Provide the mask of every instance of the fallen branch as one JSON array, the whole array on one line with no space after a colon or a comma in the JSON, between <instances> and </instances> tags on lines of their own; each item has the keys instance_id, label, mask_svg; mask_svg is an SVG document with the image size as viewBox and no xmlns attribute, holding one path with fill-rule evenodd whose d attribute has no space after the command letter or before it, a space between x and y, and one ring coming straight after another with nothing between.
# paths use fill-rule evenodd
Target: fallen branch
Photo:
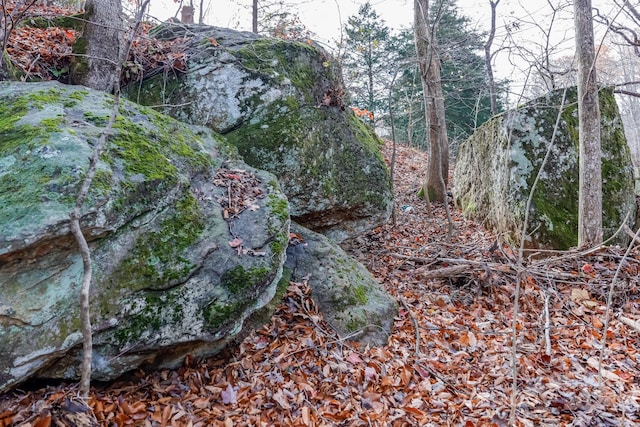
<instances>
[{"instance_id":1,"label":"fallen branch","mask_svg":"<svg viewBox=\"0 0 640 427\"><path fill-rule=\"evenodd\" d=\"M396 253L388 253L389 256L396 258L415 262L419 262L425 264L431 265L437 262L438 262L438 260L434 258L430 258L413 256L404 255Z\"/></svg>"},{"instance_id":2,"label":"fallen branch","mask_svg":"<svg viewBox=\"0 0 640 427\"><path fill-rule=\"evenodd\" d=\"M427 270L423 267L419 268L414 271L414 274L420 274L421 277L427 279L458 277L462 276L472 267L469 265L459 265L455 266L451 266L442 268L435 270Z\"/></svg>"},{"instance_id":3,"label":"fallen branch","mask_svg":"<svg viewBox=\"0 0 640 427\"><path fill-rule=\"evenodd\" d=\"M638 238L631 228L625 223L624 225L623 223L623 230L628 236L632 238L633 241L639 244L640 244L640 238Z\"/></svg>"},{"instance_id":4,"label":"fallen branch","mask_svg":"<svg viewBox=\"0 0 640 427\"><path fill-rule=\"evenodd\" d=\"M622 316L619 319L622 323L640 332L640 320L635 320Z\"/></svg>"},{"instance_id":5,"label":"fallen branch","mask_svg":"<svg viewBox=\"0 0 640 427\"><path fill-rule=\"evenodd\" d=\"M545 325L544 329L545 343L545 354L549 357L552 353L552 348L550 338L550 325L549 302L549 295L545 293L544 296L544 307Z\"/></svg>"}]
</instances>

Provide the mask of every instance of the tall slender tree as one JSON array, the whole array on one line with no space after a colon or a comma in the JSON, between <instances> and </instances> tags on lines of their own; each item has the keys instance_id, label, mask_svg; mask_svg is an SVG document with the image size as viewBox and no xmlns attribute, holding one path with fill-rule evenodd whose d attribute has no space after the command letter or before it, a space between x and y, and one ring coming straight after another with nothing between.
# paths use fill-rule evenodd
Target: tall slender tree
<instances>
[{"instance_id":1,"label":"tall slender tree","mask_svg":"<svg viewBox=\"0 0 640 427\"><path fill-rule=\"evenodd\" d=\"M496 31L496 10L500 0L489 0L491 11L491 25L488 38L484 45L485 61L485 65L487 76L491 106L491 111L493 115L498 113L496 89L492 63L493 56L491 50Z\"/></svg>"},{"instance_id":2,"label":"tall slender tree","mask_svg":"<svg viewBox=\"0 0 640 427\"><path fill-rule=\"evenodd\" d=\"M426 108L425 118L427 125L430 150L429 162L426 181L423 185L424 192L430 201L439 201L446 202L446 187L449 165L449 152L447 131L445 119L445 112L444 99L442 91L441 68L436 32L437 20L429 26L429 0L414 0L414 14L416 53L420 71Z\"/></svg>"},{"instance_id":3,"label":"tall slender tree","mask_svg":"<svg viewBox=\"0 0 640 427\"><path fill-rule=\"evenodd\" d=\"M252 0L252 30L254 33L258 33L258 0Z\"/></svg>"},{"instance_id":4,"label":"tall slender tree","mask_svg":"<svg viewBox=\"0 0 640 427\"><path fill-rule=\"evenodd\" d=\"M591 0L574 0L574 7L576 42L576 57L578 65L578 105L579 127L579 191L578 224L578 243L580 247L597 245L602 242L602 185L601 162L600 119L598 89L596 75L595 51Z\"/></svg>"}]
</instances>

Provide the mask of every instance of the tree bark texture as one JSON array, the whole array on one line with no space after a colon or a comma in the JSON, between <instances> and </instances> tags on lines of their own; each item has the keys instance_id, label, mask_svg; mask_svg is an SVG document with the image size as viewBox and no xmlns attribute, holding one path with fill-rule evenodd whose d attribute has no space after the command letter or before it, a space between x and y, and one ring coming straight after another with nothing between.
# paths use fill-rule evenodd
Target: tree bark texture
<instances>
[{"instance_id":1,"label":"tree bark texture","mask_svg":"<svg viewBox=\"0 0 640 427\"><path fill-rule=\"evenodd\" d=\"M574 0L574 10L576 38L576 56L578 64L578 104L579 126L579 194L578 243L580 247L593 246L602 243L602 185L601 162L600 119L598 89L596 77L595 54L591 0Z\"/></svg>"},{"instance_id":2,"label":"tree bark texture","mask_svg":"<svg viewBox=\"0 0 640 427\"><path fill-rule=\"evenodd\" d=\"M254 33L258 33L258 0L253 0L252 3L252 32Z\"/></svg>"},{"instance_id":3,"label":"tree bark texture","mask_svg":"<svg viewBox=\"0 0 640 427\"><path fill-rule=\"evenodd\" d=\"M87 0L85 6L85 17L86 21L81 37L75 42L73 50L75 55L74 65L72 69L72 81L76 84L80 84L98 90L113 92L115 86L119 81L120 76L115 74L123 55L126 26L122 15L121 0Z\"/></svg>"},{"instance_id":4,"label":"tree bark texture","mask_svg":"<svg viewBox=\"0 0 640 427\"><path fill-rule=\"evenodd\" d=\"M416 55L418 60L425 101L425 118L428 131L430 154L426 181L423 186L424 190L430 201L446 201L446 187L448 179L449 159L448 140L445 119L444 97L442 91L439 54L434 30L428 25L428 0L414 0L414 7Z\"/></svg>"},{"instance_id":5,"label":"tree bark texture","mask_svg":"<svg viewBox=\"0 0 640 427\"><path fill-rule=\"evenodd\" d=\"M492 65L492 61L491 48L495 37L496 27L496 9L500 0L490 0L491 12L491 27L487 41L484 46L486 70L487 74L492 115L497 115L497 104L495 82Z\"/></svg>"}]
</instances>

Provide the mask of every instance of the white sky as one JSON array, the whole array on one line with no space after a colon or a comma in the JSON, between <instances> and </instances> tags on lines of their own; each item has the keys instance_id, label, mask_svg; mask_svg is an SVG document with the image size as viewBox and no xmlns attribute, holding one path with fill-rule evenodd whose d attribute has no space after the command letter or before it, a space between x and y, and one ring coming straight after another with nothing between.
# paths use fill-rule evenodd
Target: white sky
<instances>
[{"instance_id":1,"label":"white sky","mask_svg":"<svg viewBox=\"0 0 640 427\"><path fill-rule=\"evenodd\" d=\"M498 6L497 31L494 47L497 49L507 36L506 25L519 21L520 27L511 31L514 45L528 46L533 54L540 53L545 38L542 32L548 29L551 13L549 3L556 4L563 3L567 7L556 19L551 45L554 49L554 56L573 56L573 47L571 40L574 36L572 0L501 0ZM285 0L289 4L299 5L290 11L298 13L303 23L315 34L314 38L326 45L333 47L340 38L340 27L346 23L349 16L356 15L364 0ZM204 0L209 9L204 21L207 24L244 30L249 30L251 26L250 9L252 0ZM372 6L388 27L395 29L411 27L413 20L413 0L371 0ZM488 30L490 23L490 11L489 0L457 0L458 11L472 19L472 25L481 30ZM524 79L523 75L527 68L526 62L504 52L497 56L494 64L496 77L509 78L516 81ZM170 0L151 0L150 15L164 21L175 14L179 5ZM615 15L614 6L610 0L592 0L594 6L599 6L611 16ZM517 84L512 84L512 90L519 91ZM192 0L196 7L200 4L200 0ZM596 45L600 41L596 35ZM198 10L195 14L197 20Z\"/></svg>"}]
</instances>

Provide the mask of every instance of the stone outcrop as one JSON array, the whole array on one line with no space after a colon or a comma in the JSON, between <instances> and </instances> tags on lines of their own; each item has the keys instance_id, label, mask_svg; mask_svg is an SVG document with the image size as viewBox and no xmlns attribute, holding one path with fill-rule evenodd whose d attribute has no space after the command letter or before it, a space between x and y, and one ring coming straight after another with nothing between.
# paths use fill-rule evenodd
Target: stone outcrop
<instances>
[{"instance_id":1,"label":"stone outcrop","mask_svg":"<svg viewBox=\"0 0 640 427\"><path fill-rule=\"evenodd\" d=\"M324 236L292 222L291 230L300 240L293 243L288 247L284 272L285 276L291 275L291 280L299 282L307 279L312 291L311 296L326 320L342 338L347 338L375 346L386 345L398 310L397 302L384 291L381 286L364 266L353 259L338 246L333 244Z\"/></svg>"},{"instance_id":2,"label":"stone outcrop","mask_svg":"<svg viewBox=\"0 0 640 427\"><path fill-rule=\"evenodd\" d=\"M336 61L314 44L268 38L253 34L208 26L164 24L151 32L161 39L186 38L188 70L185 74L160 74L130 86L127 91L131 99L146 105L160 106L159 110L182 121L208 127L225 136L238 150L249 165L275 173L290 203L292 219L309 228L326 235L337 242L388 221L392 206L392 188L389 174L379 150L381 142L369 128L359 121L345 104L341 73Z\"/></svg>"},{"instance_id":3,"label":"stone outcrop","mask_svg":"<svg viewBox=\"0 0 640 427\"><path fill-rule=\"evenodd\" d=\"M208 129L185 125L150 109L123 101L107 148L97 166L96 175L82 213L81 227L91 247L94 271L91 295L91 314L94 338L94 379L109 380L139 366L176 367L188 353L196 357L214 354L243 329L243 320L272 300L281 276L289 232L289 205L272 174L254 169L237 160L237 154ZM30 377L77 378L81 349L78 295L83 272L80 254L69 230L69 216L88 166L93 147L112 110L112 97L80 87L49 83L0 83L0 393Z\"/></svg>"},{"instance_id":4,"label":"stone outcrop","mask_svg":"<svg viewBox=\"0 0 640 427\"><path fill-rule=\"evenodd\" d=\"M459 149L455 165L453 194L455 202L466 215L482 222L499 234L506 236L518 245L524 220L527 199L549 146L553 140L549 157L533 194L529 215L526 248L543 248L566 249L577 245L578 201L578 122L576 89L568 89L558 128L554 136L554 128L563 96L563 89L529 103L516 110L498 115L479 128ZM603 89L600 94L603 195L603 225L605 238L611 236L625 220L633 228L636 206L632 163L616 101L611 90Z\"/></svg>"}]
</instances>

